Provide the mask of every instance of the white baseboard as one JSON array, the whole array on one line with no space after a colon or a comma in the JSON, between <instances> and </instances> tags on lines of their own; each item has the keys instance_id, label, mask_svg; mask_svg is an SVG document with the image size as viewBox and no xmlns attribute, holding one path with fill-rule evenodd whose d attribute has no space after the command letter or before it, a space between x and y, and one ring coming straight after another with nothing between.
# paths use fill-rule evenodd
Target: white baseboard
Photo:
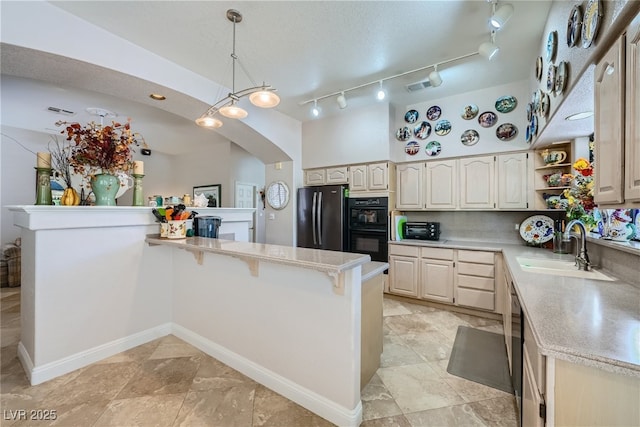
<instances>
[{"instance_id":1,"label":"white baseboard","mask_svg":"<svg viewBox=\"0 0 640 427\"><path fill-rule=\"evenodd\" d=\"M171 323L165 323L165 324L125 337L104 344L34 368L33 362L22 343L18 343L18 356L30 381L31 385L36 385L109 357L132 348L146 343L153 340L170 334L172 329Z\"/></svg>"},{"instance_id":2,"label":"white baseboard","mask_svg":"<svg viewBox=\"0 0 640 427\"><path fill-rule=\"evenodd\" d=\"M362 422L362 405L360 400L354 409L346 408L261 366L244 357L237 354L173 322L171 332L172 334L218 360L242 373L320 416L339 426L351 426L356 427Z\"/></svg>"}]
</instances>

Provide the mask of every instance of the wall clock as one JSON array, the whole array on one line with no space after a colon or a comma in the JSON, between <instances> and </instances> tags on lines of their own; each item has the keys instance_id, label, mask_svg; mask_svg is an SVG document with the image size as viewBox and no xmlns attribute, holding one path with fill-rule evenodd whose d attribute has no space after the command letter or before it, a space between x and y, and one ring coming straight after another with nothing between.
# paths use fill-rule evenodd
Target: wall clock
<instances>
[{"instance_id":1,"label":"wall clock","mask_svg":"<svg viewBox=\"0 0 640 427\"><path fill-rule=\"evenodd\" d=\"M281 181L277 181L271 183L268 187L266 193L266 198L267 202L273 209L280 210L287 206L289 199L289 187L285 182Z\"/></svg>"}]
</instances>

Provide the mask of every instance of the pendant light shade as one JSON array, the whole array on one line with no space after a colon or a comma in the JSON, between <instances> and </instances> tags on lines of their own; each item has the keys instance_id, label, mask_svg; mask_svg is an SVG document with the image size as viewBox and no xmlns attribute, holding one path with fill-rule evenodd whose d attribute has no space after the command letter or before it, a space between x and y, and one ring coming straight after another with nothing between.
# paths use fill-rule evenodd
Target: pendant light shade
<instances>
[{"instance_id":1,"label":"pendant light shade","mask_svg":"<svg viewBox=\"0 0 640 427\"><path fill-rule=\"evenodd\" d=\"M499 47L492 42L485 42L480 45L479 50L480 55L481 55L487 59L490 60L498 53L499 49Z\"/></svg>"},{"instance_id":2,"label":"pendant light shade","mask_svg":"<svg viewBox=\"0 0 640 427\"><path fill-rule=\"evenodd\" d=\"M514 9L511 4L503 4L497 9L490 19L490 23L493 28L497 30L501 29L511 17L513 13Z\"/></svg>"},{"instance_id":3,"label":"pendant light shade","mask_svg":"<svg viewBox=\"0 0 640 427\"><path fill-rule=\"evenodd\" d=\"M241 119L248 116L248 112L236 104L241 97L249 96L250 102L257 107L266 108L273 108L279 104L280 99L276 93L276 89L264 83L260 86L256 85L240 62L240 66L254 86L249 88L237 91L235 89L235 71L236 61L239 61L238 57L235 52L236 38L236 24L242 21L242 15L237 10L229 9L226 13L227 19L233 23L233 47L231 55L232 61L232 92L222 99L213 104L196 122L199 126L214 128L218 128L222 126L223 122L213 116L219 113L228 118L237 119Z\"/></svg>"}]
</instances>

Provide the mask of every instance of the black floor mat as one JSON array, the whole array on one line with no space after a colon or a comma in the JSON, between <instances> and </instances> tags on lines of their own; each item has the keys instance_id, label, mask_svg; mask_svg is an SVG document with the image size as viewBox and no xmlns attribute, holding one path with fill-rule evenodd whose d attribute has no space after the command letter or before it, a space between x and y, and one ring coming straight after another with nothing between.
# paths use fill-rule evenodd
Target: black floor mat
<instances>
[{"instance_id":1,"label":"black floor mat","mask_svg":"<svg viewBox=\"0 0 640 427\"><path fill-rule=\"evenodd\" d=\"M448 373L510 393L513 393L504 339L504 335L463 326L459 326L447 369Z\"/></svg>"}]
</instances>

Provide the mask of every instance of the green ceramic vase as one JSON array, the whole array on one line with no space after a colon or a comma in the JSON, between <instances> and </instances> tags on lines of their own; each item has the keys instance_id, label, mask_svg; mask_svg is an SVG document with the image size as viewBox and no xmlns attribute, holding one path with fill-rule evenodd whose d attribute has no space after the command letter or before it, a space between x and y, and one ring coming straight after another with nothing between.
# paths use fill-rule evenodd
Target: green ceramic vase
<instances>
[{"instance_id":1,"label":"green ceramic vase","mask_svg":"<svg viewBox=\"0 0 640 427\"><path fill-rule=\"evenodd\" d=\"M90 182L95 198L95 206L116 206L116 201L115 197L119 189L120 183L118 177L110 174L97 174L92 177Z\"/></svg>"}]
</instances>

